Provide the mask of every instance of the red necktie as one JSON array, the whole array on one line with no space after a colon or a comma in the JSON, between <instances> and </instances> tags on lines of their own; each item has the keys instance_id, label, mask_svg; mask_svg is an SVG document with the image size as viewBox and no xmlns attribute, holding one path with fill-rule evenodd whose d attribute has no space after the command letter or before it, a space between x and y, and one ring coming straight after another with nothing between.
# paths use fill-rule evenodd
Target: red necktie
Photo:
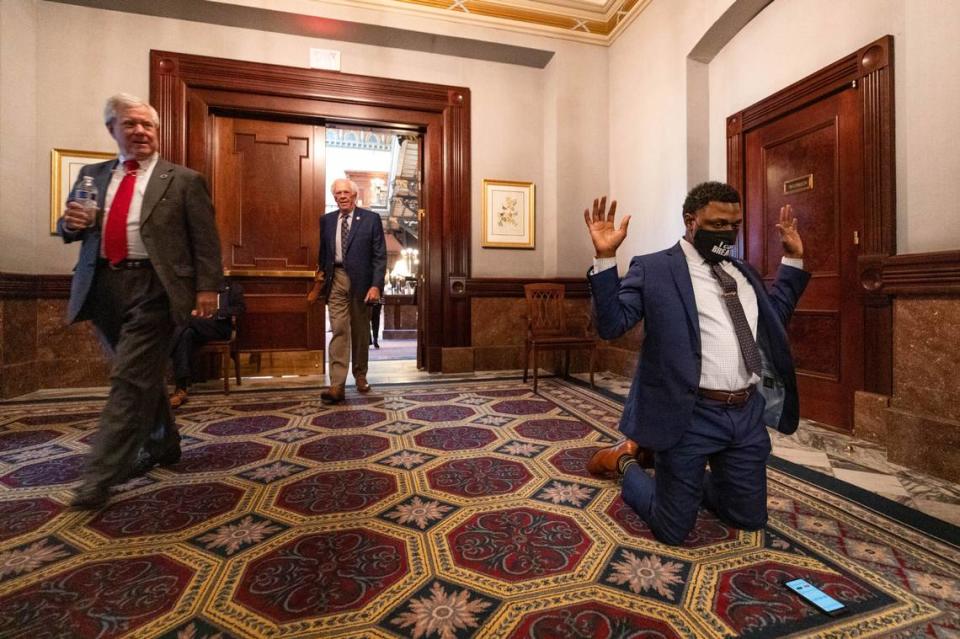
<instances>
[{"instance_id":1,"label":"red necktie","mask_svg":"<svg viewBox=\"0 0 960 639\"><path fill-rule=\"evenodd\" d=\"M133 196L139 162L135 160L128 160L123 163L125 172L111 204L104 233L104 255L110 263L115 265L127 258L128 253L127 238L127 220L130 206Z\"/></svg>"}]
</instances>

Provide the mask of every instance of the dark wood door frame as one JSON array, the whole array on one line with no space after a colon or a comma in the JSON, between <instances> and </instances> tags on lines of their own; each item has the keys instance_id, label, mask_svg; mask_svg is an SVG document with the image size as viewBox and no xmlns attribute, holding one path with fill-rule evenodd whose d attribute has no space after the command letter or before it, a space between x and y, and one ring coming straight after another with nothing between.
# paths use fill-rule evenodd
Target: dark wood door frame
<instances>
[{"instance_id":1,"label":"dark wood door frame","mask_svg":"<svg viewBox=\"0 0 960 639\"><path fill-rule=\"evenodd\" d=\"M212 109L231 109L280 117L334 118L362 123L416 127L424 134L423 193L424 222L421 230L422 308L425 323L426 365L430 372L441 372L443 347L470 347L470 308L464 285L470 274L471 218L470 177L470 90L464 88L151 50L150 57L150 97L161 119L160 144L165 158L190 167L211 178L212 168L209 130Z\"/></svg>"},{"instance_id":2,"label":"dark wood door frame","mask_svg":"<svg viewBox=\"0 0 960 639\"><path fill-rule=\"evenodd\" d=\"M745 136L749 131L833 93L853 87L859 92L864 174L863 178L864 224L861 235L857 269L861 286L860 293L864 311L864 390L889 395L892 391L892 315L891 298L883 289L882 275L884 259L896 253L896 219L893 37L887 35L800 81L729 117L727 121L727 181L742 193L745 189Z\"/></svg>"}]
</instances>

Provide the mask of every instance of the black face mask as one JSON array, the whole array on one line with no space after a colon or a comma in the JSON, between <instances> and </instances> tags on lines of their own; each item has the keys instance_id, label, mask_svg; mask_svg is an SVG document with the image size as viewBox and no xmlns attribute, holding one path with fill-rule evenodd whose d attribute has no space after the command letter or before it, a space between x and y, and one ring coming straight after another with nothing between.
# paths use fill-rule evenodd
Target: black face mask
<instances>
[{"instance_id":1,"label":"black face mask","mask_svg":"<svg viewBox=\"0 0 960 639\"><path fill-rule=\"evenodd\" d=\"M701 256L709 263L718 263L723 259L728 257L737 239L738 231L734 230L724 231L709 231L701 228L694 233L693 244Z\"/></svg>"}]
</instances>

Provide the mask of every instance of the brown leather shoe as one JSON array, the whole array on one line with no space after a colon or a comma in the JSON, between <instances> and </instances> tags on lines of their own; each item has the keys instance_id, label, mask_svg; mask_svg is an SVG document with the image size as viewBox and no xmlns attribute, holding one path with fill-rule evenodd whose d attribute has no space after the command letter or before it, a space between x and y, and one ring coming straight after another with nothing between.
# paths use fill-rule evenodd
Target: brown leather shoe
<instances>
[{"instance_id":1,"label":"brown leather shoe","mask_svg":"<svg viewBox=\"0 0 960 639\"><path fill-rule=\"evenodd\" d=\"M356 388L359 393L367 393L371 391L371 387L367 381L365 376L356 377Z\"/></svg>"},{"instance_id":2,"label":"brown leather shoe","mask_svg":"<svg viewBox=\"0 0 960 639\"><path fill-rule=\"evenodd\" d=\"M589 461L586 468L592 474L596 476L605 476L616 475L618 472L618 462L621 457L625 456L634 457L639 449L638 445L630 439L625 439L618 444L604 448L596 452Z\"/></svg>"},{"instance_id":3,"label":"brown leather shoe","mask_svg":"<svg viewBox=\"0 0 960 639\"><path fill-rule=\"evenodd\" d=\"M188 400L188 390L181 388L177 388L174 393L170 395L169 400L171 408L174 409L178 408Z\"/></svg>"},{"instance_id":4,"label":"brown leather shoe","mask_svg":"<svg viewBox=\"0 0 960 639\"><path fill-rule=\"evenodd\" d=\"M334 404L342 402L345 397L345 391L344 386L340 385L334 386L333 385L321 393L321 401L326 404Z\"/></svg>"}]
</instances>

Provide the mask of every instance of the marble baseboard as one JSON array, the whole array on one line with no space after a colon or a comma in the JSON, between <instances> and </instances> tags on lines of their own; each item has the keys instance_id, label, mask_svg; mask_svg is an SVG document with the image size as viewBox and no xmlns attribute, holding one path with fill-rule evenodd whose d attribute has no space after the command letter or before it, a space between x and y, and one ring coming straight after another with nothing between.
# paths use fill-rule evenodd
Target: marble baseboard
<instances>
[{"instance_id":1,"label":"marble baseboard","mask_svg":"<svg viewBox=\"0 0 960 639\"><path fill-rule=\"evenodd\" d=\"M521 298L472 298L471 303L471 328L472 344L474 348L492 348L504 346L520 346L521 352L527 328L525 317L527 312L525 300Z\"/></svg>"},{"instance_id":2,"label":"marble baseboard","mask_svg":"<svg viewBox=\"0 0 960 639\"><path fill-rule=\"evenodd\" d=\"M894 304L894 323L893 346L895 388L891 405L906 410L960 423L960 405L957 401L957 382L955 373L960 367L960 342L956 338L956 327L960 322L960 296L916 297L897 298Z\"/></svg>"},{"instance_id":3,"label":"marble baseboard","mask_svg":"<svg viewBox=\"0 0 960 639\"><path fill-rule=\"evenodd\" d=\"M523 368L523 360L524 350L522 346L474 346L474 367L476 371L487 370L514 370Z\"/></svg>"},{"instance_id":4,"label":"marble baseboard","mask_svg":"<svg viewBox=\"0 0 960 639\"><path fill-rule=\"evenodd\" d=\"M887 437L886 412L890 404L890 396L858 391L854 395L854 433L857 437L874 442L885 442Z\"/></svg>"},{"instance_id":5,"label":"marble baseboard","mask_svg":"<svg viewBox=\"0 0 960 639\"><path fill-rule=\"evenodd\" d=\"M892 462L955 482L960 482L960 466L957 452L960 448L960 423L919 414L893 407L886 410L886 442L888 457Z\"/></svg>"},{"instance_id":6,"label":"marble baseboard","mask_svg":"<svg viewBox=\"0 0 960 639\"><path fill-rule=\"evenodd\" d=\"M616 347L606 343L600 350L600 369L628 378L632 378L635 373L637 366L640 352Z\"/></svg>"},{"instance_id":7,"label":"marble baseboard","mask_svg":"<svg viewBox=\"0 0 960 639\"><path fill-rule=\"evenodd\" d=\"M30 393L39 389L39 379L35 362L31 361L10 365L0 366L0 399L7 399Z\"/></svg>"},{"instance_id":8,"label":"marble baseboard","mask_svg":"<svg viewBox=\"0 0 960 639\"><path fill-rule=\"evenodd\" d=\"M464 347L460 348L442 348L442 374L471 372L474 370L474 349L471 347Z\"/></svg>"},{"instance_id":9,"label":"marble baseboard","mask_svg":"<svg viewBox=\"0 0 960 639\"><path fill-rule=\"evenodd\" d=\"M109 362L106 354L89 322L70 325L65 324L66 299L5 299L0 301L0 398L16 397L44 388L62 388L95 386L107 383L109 378Z\"/></svg>"},{"instance_id":10,"label":"marble baseboard","mask_svg":"<svg viewBox=\"0 0 960 639\"><path fill-rule=\"evenodd\" d=\"M64 358L49 360L39 360L34 363L36 369L39 388L63 388L100 386L109 384L111 366L109 361L105 356L98 359L82 358Z\"/></svg>"},{"instance_id":11,"label":"marble baseboard","mask_svg":"<svg viewBox=\"0 0 960 639\"><path fill-rule=\"evenodd\" d=\"M0 301L0 313L3 317L2 330L0 338L3 342L2 359L0 365L12 365L26 363L36 359L37 344L38 304L36 300L7 299Z\"/></svg>"}]
</instances>

